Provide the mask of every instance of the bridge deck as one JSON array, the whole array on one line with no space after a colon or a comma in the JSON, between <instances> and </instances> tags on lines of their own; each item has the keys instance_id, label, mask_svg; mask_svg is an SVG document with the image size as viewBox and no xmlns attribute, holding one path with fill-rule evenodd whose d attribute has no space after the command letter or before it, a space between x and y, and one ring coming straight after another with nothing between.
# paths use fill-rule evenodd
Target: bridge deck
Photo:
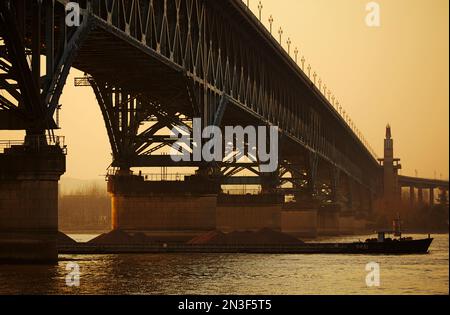
<instances>
[{"instance_id":1,"label":"bridge deck","mask_svg":"<svg viewBox=\"0 0 450 315\"><path fill-rule=\"evenodd\" d=\"M434 188L444 188L449 189L449 181L422 178L403 176L399 176L399 184L404 187L408 187L429 188L433 189Z\"/></svg>"}]
</instances>

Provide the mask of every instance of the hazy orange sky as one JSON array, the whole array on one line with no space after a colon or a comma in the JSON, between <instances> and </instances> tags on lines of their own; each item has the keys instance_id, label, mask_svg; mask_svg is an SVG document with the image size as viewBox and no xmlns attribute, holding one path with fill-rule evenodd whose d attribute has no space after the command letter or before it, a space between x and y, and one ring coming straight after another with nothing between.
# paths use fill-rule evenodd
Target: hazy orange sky
<instances>
[{"instance_id":1,"label":"hazy orange sky","mask_svg":"<svg viewBox=\"0 0 450 315\"><path fill-rule=\"evenodd\" d=\"M449 150L449 41L449 0L378 0L381 7L381 28L369 28L365 23L367 0L263 0L263 20L266 25L270 13L274 18L274 31L281 26L284 30L283 43L290 37L293 43L292 50L296 46L333 92L358 126L379 156L382 156L385 127L388 122L392 125L396 155L402 159L403 175L415 175L416 169L419 176L434 178L436 173L438 177L448 178ZM60 100L63 107L60 118L62 129L58 133L66 136L68 150L66 178L94 179L105 172L111 161L110 148L104 125L98 105L90 88L73 88L73 78L81 74L73 70ZM257 10L258 0L250 0L252 9ZM12 137L11 133L2 131L2 139Z\"/></svg>"}]
</instances>

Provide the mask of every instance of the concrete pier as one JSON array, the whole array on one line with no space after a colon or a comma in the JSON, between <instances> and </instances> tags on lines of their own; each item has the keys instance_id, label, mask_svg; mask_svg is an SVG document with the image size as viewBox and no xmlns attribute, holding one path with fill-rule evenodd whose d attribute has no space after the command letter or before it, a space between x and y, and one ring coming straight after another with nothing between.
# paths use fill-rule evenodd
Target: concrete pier
<instances>
[{"instance_id":1,"label":"concrete pier","mask_svg":"<svg viewBox=\"0 0 450 315\"><path fill-rule=\"evenodd\" d=\"M277 193L268 193L256 195L243 195L221 194L217 182L207 177L196 176L186 177L184 181L162 181L156 182L148 181L142 176L126 174L110 176L108 182L108 190L112 197L112 229L121 230L131 233L143 233L159 241L179 243L184 242L210 231L216 230L227 233L237 231L258 231L262 229L269 229L282 232L300 238L314 238L318 236L333 236L365 232L366 220L356 218L355 211L342 212L340 204L329 204L323 205L317 200L302 200L297 202L285 203L284 196Z\"/></svg>"},{"instance_id":2,"label":"concrete pier","mask_svg":"<svg viewBox=\"0 0 450 315\"><path fill-rule=\"evenodd\" d=\"M314 238L318 236L318 210L317 205L311 202L295 202L293 203L288 203L283 206L282 216L281 223L283 233L289 234L300 238L305 237L310 238Z\"/></svg>"},{"instance_id":3,"label":"concrete pier","mask_svg":"<svg viewBox=\"0 0 450 315\"><path fill-rule=\"evenodd\" d=\"M114 230L120 229L128 232L141 232L160 241L169 242L184 242L216 228L216 217L217 195L214 188L215 183L209 183L194 177L178 182L155 182L145 181L144 177L131 175L121 176L109 176L108 185L108 191L112 196L112 226Z\"/></svg>"},{"instance_id":4,"label":"concrete pier","mask_svg":"<svg viewBox=\"0 0 450 315\"><path fill-rule=\"evenodd\" d=\"M338 205L330 204L331 205L321 206L318 211L318 234L325 236L336 236L340 235L340 208Z\"/></svg>"},{"instance_id":5,"label":"concrete pier","mask_svg":"<svg viewBox=\"0 0 450 315\"><path fill-rule=\"evenodd\" d=\"M58 229L58 182L61 176L65 171L65 155L62 148L58 146L44 146L33 147L24 145L8 147L0 157L0 261L49 262L57 261L56 240Z\"/></svg>"},{"instance_id":6,"label":"concrete pier","mask_svg":"<svg viewBox=\"0 0 450 315\"><path fill-rule=\"evenodd\" d=\"M266 228L278 231L281 231L281 215L282 203L278 195L272 194L266 195L220 195L218 200L217 211L216 228L222 232L243 231L257 231Z\"/></svg>"},{"instance_id":7,"label":"concrete pier","mask_svg":"<svg viewBox=\"0 0 450 315\"><path fill-rule=\"evenodd\" d=\"M342 235L354 235L367 233L367 222L364 218L359 218L353 215L344 215L346 214L339 216L339 233Z\"/></svg>"},{"instance_id":8,"label":"concrete pier","mask_svg":"<svg viewBox=\"0 0 450 315\"><path fill-rule=\"evenodd\" d=\"M339 219L339 230L340 234L346 235L350 235L355 234L355 226L356 224L354 216L340 216Z\"/></svg>"}]
</instances>

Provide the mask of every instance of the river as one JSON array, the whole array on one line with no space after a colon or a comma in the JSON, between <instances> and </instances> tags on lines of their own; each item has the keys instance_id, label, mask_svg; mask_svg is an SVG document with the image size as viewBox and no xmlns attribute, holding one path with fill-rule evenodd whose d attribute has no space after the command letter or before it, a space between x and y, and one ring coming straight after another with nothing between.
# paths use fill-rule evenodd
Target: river
<instances>
[{"instance_id":1,"label":"river","mask_svg":"<svg viewBox=\"0 0 450 315\"><path fill-rule=\"evenodd\" d=\"M58 264L53 266L15 265L0 265L0 294L172 294L201 295L205 294L270 295L350 295L366 295L417 294L421 295L438 294L449 295L449 235L434 235L435 239L429 255L384 256L346 255L258 255L236 254L151 254L125 255L95 255L89 256L61 255ZM368 287L366 283L367 273L365 266L370 263L377 263L380 267L380 287ZM79 286L67 286L66 279L69 273L74 271L74 267L79 266ZM366 235L353 237L323 238L318 241L324 242L344 242L367 239ZM96 235L69 235L79 241L86 241ZM422 238L427 236L414 234L413 238Z\"/></svg>"}]
</instances>

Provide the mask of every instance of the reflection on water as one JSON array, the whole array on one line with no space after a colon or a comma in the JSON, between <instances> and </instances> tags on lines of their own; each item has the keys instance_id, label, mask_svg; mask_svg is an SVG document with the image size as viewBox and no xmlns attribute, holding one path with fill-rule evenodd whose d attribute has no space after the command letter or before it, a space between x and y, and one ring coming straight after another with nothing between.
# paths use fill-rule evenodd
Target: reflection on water
<instances>
[{"instance_id":1,"label":"reflection on water","mask_svg":"<svg viewBox=\"0 0 450 315\"><path fill-rule=\"evenodd\" d=\"M202 254L98 255L90 256L63 255L57 266L20 266L0 265L0 294L449 294L449 235L437 235L429 255L391 256L336 255L268 255ZM365 280L366 276L365 265L373 261L381 265L381 288L367 288ZM80 288L68 287L65 280L67 274L66 267L69 262L79 263L81 273ZM358 237L326 239L320 241L350 241L366 238ZM425 237L416 235L415 239Z\"/></svg>"}]
</instances>

